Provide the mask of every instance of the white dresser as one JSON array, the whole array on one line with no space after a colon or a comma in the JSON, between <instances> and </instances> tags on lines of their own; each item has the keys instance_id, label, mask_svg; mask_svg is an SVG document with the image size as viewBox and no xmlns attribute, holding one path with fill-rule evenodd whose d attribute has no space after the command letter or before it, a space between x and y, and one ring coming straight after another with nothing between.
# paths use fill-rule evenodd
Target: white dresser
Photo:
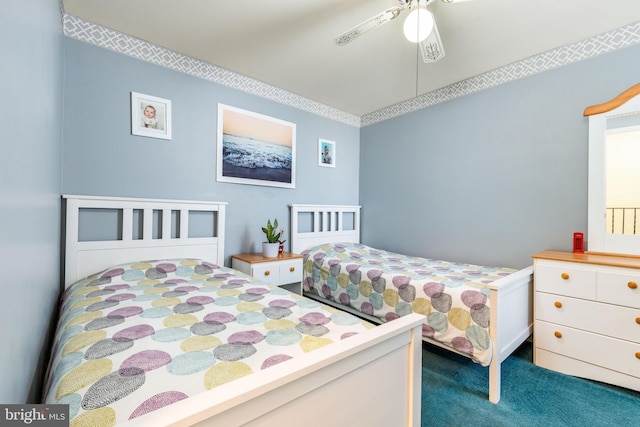
<instances>
[{"instance_id":1,"label":"white dresser","mask_svg":"<svg viewBox=\"0 0 640 427\"><path fill-rule=\"evenodd\" d=\"M640 391L640 257L597 253L580 254L556 251L545 251L534 255L534 284L535 288L534 307L534 364L545 368L571 375L616 385Z\"/></svg>"}]
</instances>

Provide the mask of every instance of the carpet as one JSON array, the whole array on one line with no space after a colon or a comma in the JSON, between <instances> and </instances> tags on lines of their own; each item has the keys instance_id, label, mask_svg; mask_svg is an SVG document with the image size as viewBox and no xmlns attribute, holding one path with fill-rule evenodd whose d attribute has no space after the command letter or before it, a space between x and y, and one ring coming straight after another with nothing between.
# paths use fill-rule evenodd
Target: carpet
<instances>
[{"instance_id":1,"label":"carpet","mask_svg":"<svg viewBox=\"0 0 640 427\"><path fill-rule=\"evenodd\" d=\"M423 342L423 357L422 426L464 426L519 427L578 426L585 427L608 426L640 426L640 393L630 390L562 374L535 366L532 362L532 343L527 341L502 363L502 390L500 403L494 404L488 401L488 370L466 358Z\"/></svg>"}]
</instances>

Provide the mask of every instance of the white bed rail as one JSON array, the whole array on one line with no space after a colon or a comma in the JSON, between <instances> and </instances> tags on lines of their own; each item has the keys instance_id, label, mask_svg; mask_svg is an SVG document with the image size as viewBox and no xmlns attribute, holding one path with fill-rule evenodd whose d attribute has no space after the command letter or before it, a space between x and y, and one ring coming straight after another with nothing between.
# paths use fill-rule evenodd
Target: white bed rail
<instances>
[{"instance_id":1,"label":"white bed rail","mask_svg":"<svg viewBox=\"0 0 640 427\"><path fill-rule=\"evenodd\" d=\"M78 279L116 264L143 259L157 259L187 257L204 259L224 265L225 202L217 202L89 196L63 195L66 212L65 265L65 287ZM120 230L111 230L121 238L109 240L82 241L79 231L82 209L114 210L122 212ZM213 212L213 235L204 237L190 237L189 212ZM134 238L134 211L140 211L142 217L141 238ZM172 212L177 212L179 223L175 235L172 235ZM154 212L161 212L161 221L155 225L153 220ZM153 236L154 228L158 230L158 237Z\"/></svg>"},{"instance_id":2,"label":"white bed rail","mask_svg":"<svg viewBox=\"0 0 640 427\"><path fill-rule=\"evenodd\" d=\"M300 204L291 204L291 249L293 253L300 253L304 250L320 244L340 241L360 243L360 206L352 205L322 205ZM311 215L310 230L301 230L301 219L303 215ZM347 220L348 215L353 221Z\"/></svg>"}]
</instances>

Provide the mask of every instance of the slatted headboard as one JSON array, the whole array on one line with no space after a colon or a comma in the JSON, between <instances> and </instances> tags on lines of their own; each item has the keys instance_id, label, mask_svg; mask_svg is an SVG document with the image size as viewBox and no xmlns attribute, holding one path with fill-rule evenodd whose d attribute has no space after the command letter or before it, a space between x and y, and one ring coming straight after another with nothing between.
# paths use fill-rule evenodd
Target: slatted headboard
<instances>
[{"instance_id":1,"label":"slatted headboard","mask_svg":"<svg viewBox=\"0 0 640 427\"><path fill-rule=\"evenodd\" d=\"M290 209L291 239L291 249L293 253L299 253L314 246L327 243L348 242L360 243L360 206L346 205L323 205L291 204Z\"/></svg>"},{"instance_id":2,"label":"slatted headboard","mask_svg":"<svg viewBox=\"0 0 640 427\"><path fill-rule=\"evenodd\" d=\"M117 264L142 260L173 258L201 258L224 266L225 213L226 203L219 202L152 199L88 196L63 195L65 211L65 287L77 280ZM90 215L94 212L112 213L115 220L111 222L117 230L109 230L116 237L105 239L87 238L81 235L82 224L87 222L84 215ZM204 228L210 234L194 236L189 217L199 214L205 215L205 224L210 217L213 223Z\"/></svg>"}]
</instances>

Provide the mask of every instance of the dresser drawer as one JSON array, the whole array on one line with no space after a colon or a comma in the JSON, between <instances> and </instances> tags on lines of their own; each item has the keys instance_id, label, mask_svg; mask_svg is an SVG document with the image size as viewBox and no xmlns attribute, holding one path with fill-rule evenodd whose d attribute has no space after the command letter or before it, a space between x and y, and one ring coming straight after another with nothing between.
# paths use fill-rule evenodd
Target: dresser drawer
<instances>
[{"instance_id":1,"label":"dresser drawer","mask_svg":"<svg viewBox=\"0 0 640 427\"><path fill-rule=\"evenodd\" d=\"M597 275L597 300L628 307L632 307L640 309L640 275L634 271L621 270L620 272L606 271L607 272L599 271Z\"/></svg>"},{"instance_id":2,"label":"dresser drawer","mask_svg":"<svg viewBox=\"0 0 640 427\"><path fill-rule=\"evenodd\" d=\"M536 291L540 291L550 293L586 299L596 299L596 270L576 263L558 262L543 260L536 260L534 279Z\"/></svg>"},{"instance_id":3,"label":"dresser drawer","mask_svg":"<svg viewBox=\"0 0 640 427\"><path fill-rule=\"evenodd\" d=\"M587 332L538 320L535 324L534 331L534 340L536 348L540 348L551 352L596 365L631 376L640 377L640 344Z\"/></svg>"},{"instance_id":4,"label":"dresser drawer","mask_svg":"<svg viewBox=\"0 0 640 427\"><path fill-rule=\"evenodd\" d=\"M640 343L640 310L602 303L551 294L535 292L535 307L536 319L578 329L606 335L617 338Z\"/></svg>"}]
</instances>

